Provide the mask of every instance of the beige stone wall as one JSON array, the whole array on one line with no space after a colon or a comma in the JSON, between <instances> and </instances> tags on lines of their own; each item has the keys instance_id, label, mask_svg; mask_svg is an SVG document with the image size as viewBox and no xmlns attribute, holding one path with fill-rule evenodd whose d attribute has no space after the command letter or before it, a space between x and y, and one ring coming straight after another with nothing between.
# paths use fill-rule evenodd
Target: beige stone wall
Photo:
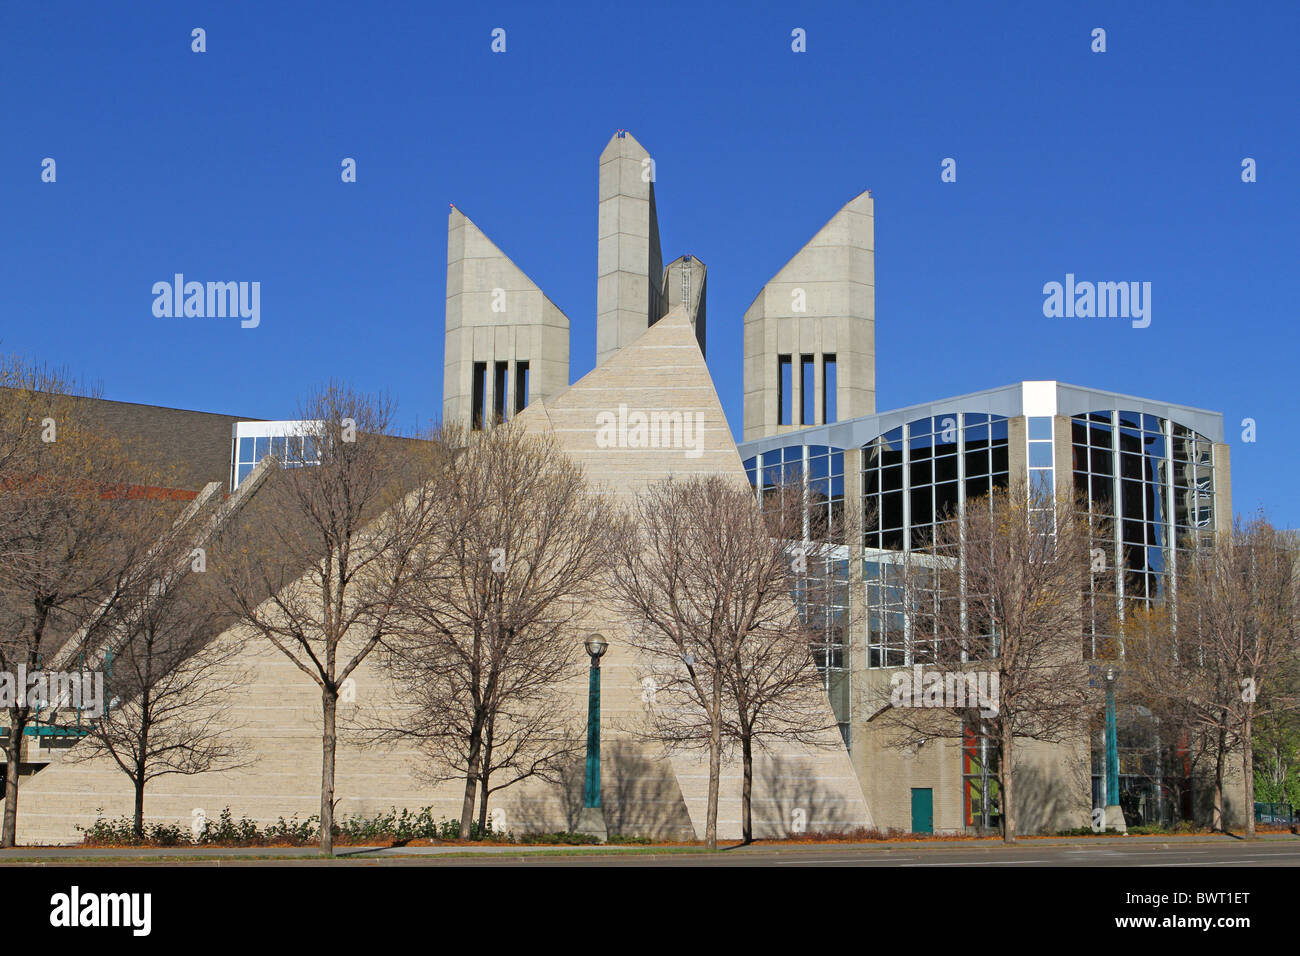
<instances>
[{"instance_id":1,"label":"beige stone wall","mask_svg":"<svg viewBox=\"0 0 1300 956\"><path fill-rule=\"evenodd\" d=\"M912 831L911 801L913 788L932 789L934 832L939 833L965 833L961 769L961 752L959 739L939 737L928 739L924 744L906 743L884 716L876 716L888 698L890 679L896 668L862 670L862 683L855 683L856 718L852 726L851 750L854 765L873 813L874 824L882 830Z\"/></svg>"},{"instance_id":2,"label":"beige stone wall","mask_svg":"<svg viewBox=\"0 0 1300 956\"><path fill-rule=\"evenodd\" d=\"M927 738L923 744L905 739L883 714L868 720L887 701L890 676L901 668L867 670L860 695L862 706L852 728L852 759L879 828L911 831L911 792L915 787L932 789L935 833L967 833L962 774L962 749L956 717L943 735ZM1026 834L1050 832L1088 825L1090 818L1090 760L1086 739L1047 743L1020 738L1017 742L1013 773L1018 833Z\"/></svg>"}]
</instances>

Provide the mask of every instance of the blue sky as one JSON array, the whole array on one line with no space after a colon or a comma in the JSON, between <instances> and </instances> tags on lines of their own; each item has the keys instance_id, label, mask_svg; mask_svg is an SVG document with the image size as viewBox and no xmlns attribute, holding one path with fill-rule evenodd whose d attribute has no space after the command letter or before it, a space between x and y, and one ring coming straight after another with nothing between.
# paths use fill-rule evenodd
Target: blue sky
<instances>
[{"instance_id":1,"label":"blue sky","mask_svg":"<svg viewBox=\"0 0 1300 956\"><path fill-rule=\"evenodd\" d=\"M780 3L755 9L694 3L438 4L434 3L71 3L11 5L0 33L0 209L6 235L0 262L0 350L22 352L103 384L105 397L263 418L292 417L300 396L331 375L392 395L411 424L440 414L447 203L455 202L569 315L573 380L594 364L597 155L617 128L628 128L655 156L664 260L691 252L709 265L708 362L734 429L741 419L741 316L759 289L844 202L868 187L876 198L878 407L884 409L1040 377L1223 411L1232 448L1234 506L1300 526L1295 487L1300 123L1297 118L1299 4L980 4ZM230 319L154 318L151 286L178 271L193 279L261 281L261 325L253 330ZM1152 282L1152 325L1141 330L1120 319L1044 318L1042 286L1069 273L1081 279ZM358 160L358 183L340 182L342 157ZM207 53L191 53L191 28L207 30ZM957 183L939 181L944 157L957 159ZM1241 182L1242 158L1257 160L1258 182ZM57 160L57 182L41 183L42 158ZM507 30L507 53L490 52L494 27ZM790 51L793 28L807 30L807 53ZM1091 52L1093 28L1106 29L1106 53ZM1257 421L1257 442L1241 441L1245 417Z\"/></svg>"}]
</instances>

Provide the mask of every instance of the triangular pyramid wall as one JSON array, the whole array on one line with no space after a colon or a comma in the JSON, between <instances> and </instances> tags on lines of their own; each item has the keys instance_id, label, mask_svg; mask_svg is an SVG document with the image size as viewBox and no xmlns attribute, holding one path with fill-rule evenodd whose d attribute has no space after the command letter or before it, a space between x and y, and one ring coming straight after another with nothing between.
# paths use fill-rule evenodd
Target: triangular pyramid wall
<instances>
[{"instance_id":1,"label":"triangular pyramid wall","mask_svg":"<svg viewBox=\"0 0 1300 956\"><path fill-rule=\"evenodd\" d=\"M721 474L747 486L748 481L724 413L685 310L679 307L543 408L528 409L520 420L553 433L566 452L584 468L590 483L627 503L651 482L694 474ZM787 834L798 815L810 830L871 824L871 817L855 773L837 730L829 729L821 748L782 743L757 760L753 808L756 834ZM642 679L651 669L618 641L619 620L610 619L603 625L612 645L602 664L602 718L617 726L643 726ZM629 413L677 412L695 416L699 429L689 447L655 448L610 447L607 433L600 430L601 416L618 416L624 404ZM703 836L707 802L707 752L680 752L657 756L671 767L697 834ZM725 839L741 835L741 770L739 759L724 763L719 812L719 833ZM834 723L829 703L825 702L827 725Z\"/></svg>"},{"instance_id":2,"label":"triangular pyramid wall","mask_svg":"<svg viewBox=\"0 0 1300 956\"><path fill-rule=\"evenodd\" d=\"M528 427L552 432L598 488L626 502L651 482L674 474L713 473L747 479L686 313L679 308L551 402L530 406L518 418ZM146 793L146 818L189 826L197 810L214 819L225 807L265 823L296 814L301 819L318 811L320 770L320 702L317 687L271 646L257 640L247 642L238 659L250 677L225 716L250 744L255 762L241 770L153 780ZM602 799L609 831L681 839L703 834L707 788L707 754L666 753L637 733L646 724L640 679L648 669L618 642L620 622L610 608L593 608L589 622L612 638L602 669ZM757 835L787 834L797 818L811 830L871 824L870 812L837 731L828 730L825 748L786 746L757 760L754 810ZM107 757L79 763L66 758L22 782L18 817L21 844L79 842L78 826L131 813L132 795L128 780ZM341 732L336 776L339 816L432 806L436 817L459 818L463 783L430 784L421 777L419 756L412 749L371 746ZM597 415L618 410L621 404L640 411L675 411L700 415L703 427L698 448L601 447ZM503 810L511 830L574 829L581 804L581 764L574 764L563 786L528 781L501 792L492 805ZM387 685L371 659L356 670L356 703L340 705L341 728L357 718L358 709L390 707ZM725 765L719 817L720 835L726 840L740 835L740 767L736 760ZM586 710L585 665L556 691L568 696L579 713ZM218 640L235 640L240 634L232 630Z\"/></svg>"}]
</instances>

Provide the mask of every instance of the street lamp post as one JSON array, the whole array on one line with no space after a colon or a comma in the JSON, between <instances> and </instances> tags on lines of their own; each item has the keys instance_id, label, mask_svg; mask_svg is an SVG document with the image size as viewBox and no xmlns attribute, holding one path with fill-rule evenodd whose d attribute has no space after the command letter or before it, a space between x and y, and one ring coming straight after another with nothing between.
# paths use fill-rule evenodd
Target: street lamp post
<instances>
[{"instance_id":1,"label":"street lamp post","mask_svg":"<svg viewBox=\"0 0 1300 956\"><path fill-rule=\"evenodd\" d=\"M583 808L579 820L578 832L596 835L605 841L607 834L600 797L600 660L608 648L608 643L602 635L595 633L586 639L584 646L590 658L588 715Z\"/></svg>"},{"instance_id":2,"label":"street lamp post","mask_svg":"<svg viewBox=\"0 0 1300 956\"><path fill-rule=\"evenodd\" d=\"M1104 827L1126 834L1127 829L1120 801L1115 692L1118 672L1114 665L1108 665L1105 674L1106 700L1106 804L1104 814Z\"/></svg>"}]
</instances>

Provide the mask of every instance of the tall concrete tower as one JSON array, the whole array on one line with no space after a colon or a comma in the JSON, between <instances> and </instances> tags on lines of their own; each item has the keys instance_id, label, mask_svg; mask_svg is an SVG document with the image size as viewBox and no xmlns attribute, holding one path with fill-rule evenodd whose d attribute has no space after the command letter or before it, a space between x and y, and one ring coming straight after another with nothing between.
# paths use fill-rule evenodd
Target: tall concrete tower
<instances>
[{"instance_id":1,"label":"tall concrete tower","mask_svg":"<svg viewBox=\"0 0 1300 956\"><path fill-rule=\"evenodd\" d=\"M598 206L597 365L601 364L622 347L635 339L665 313L662 302L663 268L655 200L654 165L648 153L631 134L620 130L609 142L600 156Z\"/></svg>"},{"instance_id":2,"label":"tall concrete tower","mask_svg":"<svg viewBox=\"0 0 1300 956\"><path fill-rule=\"evenodd\" d=\"M743 439L747 441L788 430L875 413L874 284L874 204L869 192L863 192L843 207L763 288L744 315L744 371Z\"/></svg>"},{"instance_id":3,"label":"tall concrete tower","mask_svg":"<svg viewBox=\"0 0 1300 956\"><path fill-rule=\"evenodd\" d=\"M545 295L468 217L454 207L449 213L444 363L444 421L459 423L470 430L489 427L494 421L508 419L529 403L556 394L569 386L569 320Z\"/></svg>"},{"instance_id":4,"label":"tall concrete tower","mask_svg":"<svg viewBox=\"0 0 1300 956\"><path fill-rule=\"evenodd\" d=\"M627 131L619 130L606 146L599 160L598 215L597 363L598 367L679 304L685 304L702 353L705 347L705 265L694 256L682 256L664 269L655 198L655 166L646 149Z\"/></svg>"}]
</instances>

